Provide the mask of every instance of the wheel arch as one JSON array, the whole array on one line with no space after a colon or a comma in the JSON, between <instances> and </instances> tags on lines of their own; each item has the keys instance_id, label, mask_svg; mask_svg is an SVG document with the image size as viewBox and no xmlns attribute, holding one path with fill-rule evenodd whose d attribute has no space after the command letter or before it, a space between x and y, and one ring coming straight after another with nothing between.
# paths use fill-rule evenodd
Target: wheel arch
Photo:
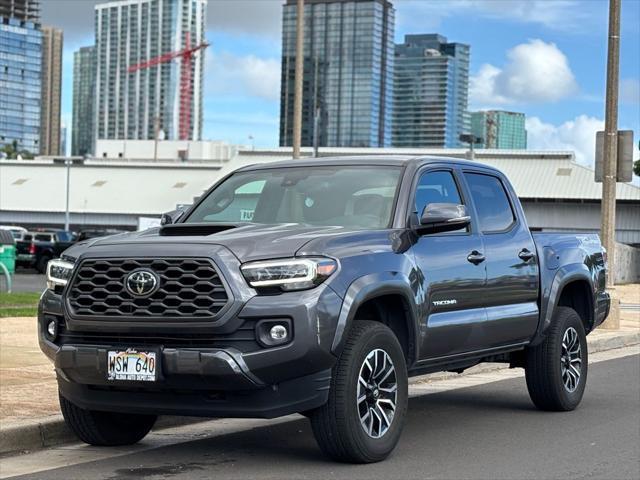
<instances>
[{"instance_id":1,"label":"wheel arch","mask_svg":"<svg viewBox=\"0 0 640 480\"><path fill-rule=\"evenodd\" d=\"M595 320L595 300L593 288L593 281L591 273L584 264L571 264L560 268L554 277L550 286L542 289L541 306L540 314L541 318L536 336L532 342L534 346L543 340L552 321L554 312L558 306L564 306L572 308L577 312L581 319L585 328L585 332L589 333L593 328Z\"/></svg>"},{"instance_id":2,"label":"wheel arch","mask_svg":"<svg viewBox=\"0 0 640 480\"><path fill-rule=\"evenodd\" d=\"M408 368L416 359L418 354L417 335L417 315L415 310L416 300L408 279L399 274L377 273L361 277L352 283L348 289L341 308L331 351L337 355L341 352L350 328L354 321L361 319L378 321L386 325L396 334L405 354Z\"/></svg>"}]
</instances>

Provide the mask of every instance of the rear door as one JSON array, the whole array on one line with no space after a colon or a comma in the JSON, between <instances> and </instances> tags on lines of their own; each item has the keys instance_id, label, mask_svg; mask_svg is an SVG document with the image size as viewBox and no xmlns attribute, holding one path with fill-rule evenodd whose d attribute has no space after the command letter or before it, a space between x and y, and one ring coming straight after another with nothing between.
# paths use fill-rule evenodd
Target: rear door
<instances>
[{"instance_id":1,"label":"rear door","mask_svg":"<svg viewBox=\"0 0 640 480\"><path fill-rule=\"evenodd\" d=\"M536 329L539 317L538 304L539 273L535 247L532 236L524 220L524 214L509 183L501 174L480 170L464 170L464 177L474 205L479 226L485 248L487 280L482 301L487 313L487 322L482 331L487 347L494 347L518 343L529 340Z\"/></svg>"},{"instance_id":2,"label":"rear door","mask_svg":"<svg viewBox=\"0 0 640 480\"><path fill-rule=\"evenodd\" d=\"M484 251L482 239L473 220L470 227L454 232L421 235L417 239L413 249L418 269L417 275L423 288L425 310L421 322L421 360L444 357L481 348L475 333L478 324L482 324L486 319L483 305L486 273L482 258ZM417 221L425 206L430 203L449 203L469 205L460 186L461 178L454 168L430 168L418 173L414 188L412 207L413 222Z\"/></svg>"}]
</instances>

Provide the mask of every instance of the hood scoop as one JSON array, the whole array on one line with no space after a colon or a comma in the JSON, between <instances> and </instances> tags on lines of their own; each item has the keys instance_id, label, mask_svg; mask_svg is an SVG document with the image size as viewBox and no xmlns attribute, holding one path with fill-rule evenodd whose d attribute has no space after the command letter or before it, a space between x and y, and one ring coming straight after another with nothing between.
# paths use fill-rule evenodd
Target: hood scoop
<instances>
[{"instance_id":1,"label":"hood scoop","mask_svg":"<svg viewBox=\"0 0 640 480\"><path fill-rule=\"evenodd\" d=\"M159 236L207 236L236 228L240 225L235 224L207 223L179 223L175 224L170 224L162 226L159 231Z\"/></svg>"}]
</instances>

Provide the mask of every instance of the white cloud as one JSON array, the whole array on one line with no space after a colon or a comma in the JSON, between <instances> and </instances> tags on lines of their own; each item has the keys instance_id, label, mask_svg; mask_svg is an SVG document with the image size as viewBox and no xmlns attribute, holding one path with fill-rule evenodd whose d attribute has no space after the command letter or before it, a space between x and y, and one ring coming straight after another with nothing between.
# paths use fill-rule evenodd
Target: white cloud
<instances>
[{"instance_id":1,"label":"white cloud","mask_svg":"<svg viewBox=\"0 0 640 480\"><path fill-rule=\"evenodd\" d=\"M629 78L627 79L622 79L620 82L620 91L619 89L620 102L629 104L636 105L640 104L640 79L635 79Z\"/></svg>"},{"instance_id":2,"label":"white cloud","mask_svg":"<svg viewBox=\"0 0 640 480\"><path fill-rule=\"evenodd\" d=\"M207 73L206 86L207 92L216 95L238 95L258 97L269 100L278 100L280 95L280 60L271 58L261 58L252 54L244 56L237 56L227 52L212 52L207 52L206 69Z\"/></svg>"},{"instance_id":3,"label":"white cloud","mask_svg":"<svg viewBox=\"0 0 640 480\"><path fill-rule=\"evenodd\" d=\"M561 30L562 32L584 30L591 27L597 18L576 0L428 0L395 0L398 22L406 30L410 31L416 29L423 30L437 28L445 18L462 15L492 19L505 20L520 23L531 23L540 25L553 30Z\"/></svg>"},{"instance_id":4,"label":"white cloud","mask_svg":"<svg viewBox=\"0 0 640 480\"><path fill-rule=\"evenodd\" d=\"M486 16L494 18L504 18L526 23L536 23L550 28L559 29L565 29L569 26L574 25L584 17L583 11L580 7L579 2L572 0L509 0L508 2L504 0L486 0L476 1L474 3L479 10L483 10Z\"/></svg>"},{"instance_id":5,"label":"white cloud","mask_svg":"<svg viewBox=\"0 0 640 480\"><path fill-rule=\"evenodd\" d=\"M282 8L283 1L279 0L209 0L208 4L207 21L209 29L231 33L279 39L281 32Z\"/></svg>"},{"instance_id":6,"label":"white cloud","mask_svg":"<svg viewBox=\"0 0 640 480\"><path fill-rule=\"evenodd\" d=\"M526 126L528 138L528 148L536 150L573 150L579 163L586 165L594 165L596 131L604 130L604 121L587 115L580 115L574 119L557 126L543 121L537 117L527 117Z\"/></svg>"},{"instance_id":7,"label":"white cloud","mask_svg":"<svg viewBox=\"0 0 640 480\"><path fill-rule=\"evenodd\" d=\"M572 94L577 91L578 87L567 58L561 50L553 43L547 43L538 39L534 39L526 43L518 45L507 52L507 62L502 69L489 64L483 64L478 73L470 79L470 97L472 105L483 106L510 104L555 102Z\"/></svg>"}]
</instances>

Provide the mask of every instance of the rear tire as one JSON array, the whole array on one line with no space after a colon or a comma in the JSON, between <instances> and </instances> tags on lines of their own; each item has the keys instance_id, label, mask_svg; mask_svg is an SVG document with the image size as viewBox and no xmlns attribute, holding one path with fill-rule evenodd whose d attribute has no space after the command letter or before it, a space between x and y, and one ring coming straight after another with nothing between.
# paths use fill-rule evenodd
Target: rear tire
<instances>
[{"instance_id":1,"label":"rear tire","mask_svg":"<svg viewBox=\"0 0 640 480\"><path fill-rule=\"evenodd\" d=\"M357 321L351 330L345 346L333 371L328 402L309 414L314 435L322 451L331 458L337 461L353 463L372 463L385 459L395 447L401 435L406 414L408 397L408 380L404 353L394 333L383 324L371 321Z\"/></svg>"},{"instance_id":2,"label":"rear tire","mask_svg":"<svg viewBox=\"0 0 640 480\"><path fill-rule=\"evenodd\" d=\"M525 371L528 390L532 401L540 410L555 411L569 411L575 409L582 399L586 385L588 369L588 354L586 337L583 324L575 310L567 307L557 307L555 312L546 338L542 343L527 350Z\"/></svg>"},{"instance_id":3,"label":"rear tire","mask_svg":"<svg viewBox=\"0 0 640 480\"><path fill-rule=\"evenodd\" d=\"M98 446L118 446L135 444L144 438L149 432L158 417L154 415L145 415L105 412L82 409L69 401L61 395L59 395L61 410L66 423L79 439L88 444Z\"/></svg>"}]
</instances>

